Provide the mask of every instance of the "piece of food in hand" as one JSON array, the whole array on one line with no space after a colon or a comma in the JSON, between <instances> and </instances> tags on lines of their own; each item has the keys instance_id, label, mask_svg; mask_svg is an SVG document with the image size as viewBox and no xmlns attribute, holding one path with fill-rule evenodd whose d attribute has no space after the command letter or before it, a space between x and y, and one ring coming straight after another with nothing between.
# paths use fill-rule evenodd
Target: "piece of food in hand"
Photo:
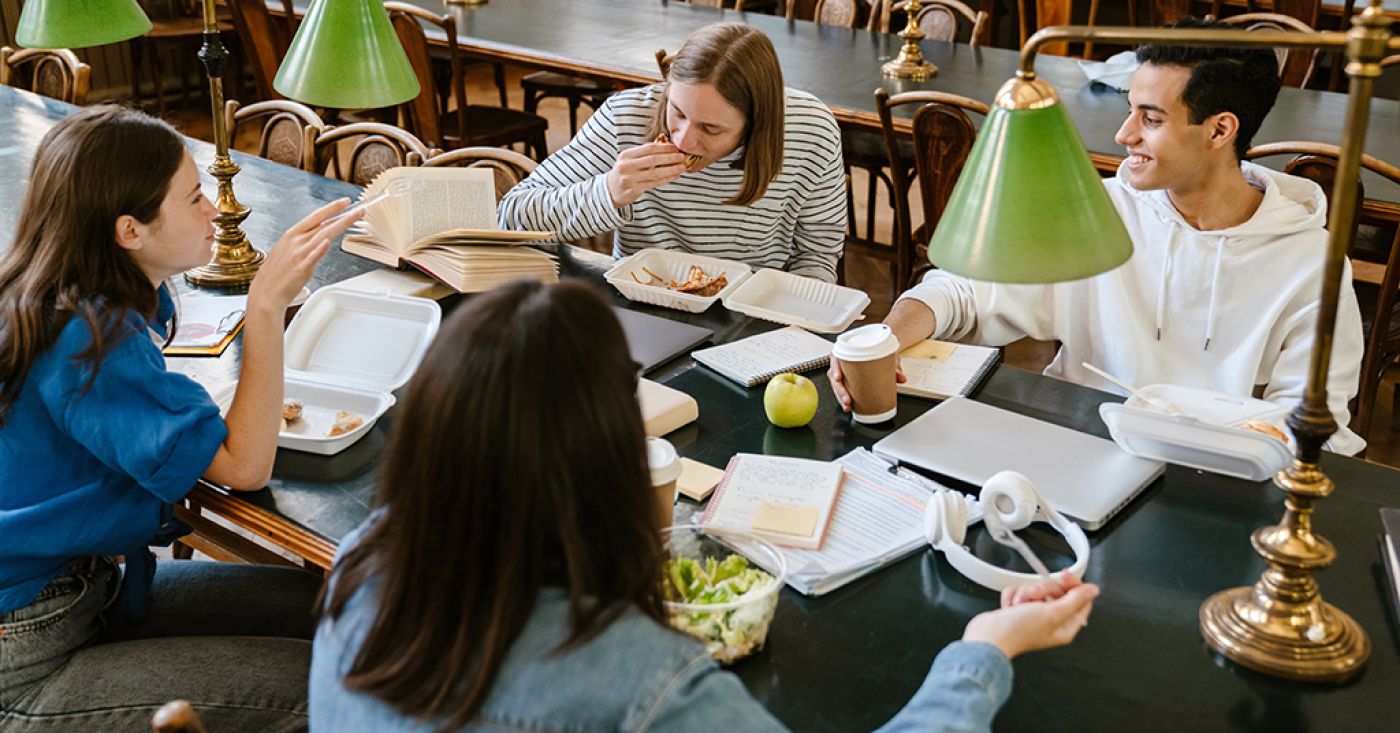
<instances>
[{"instance_id":1,"label":"piece of food in hand","mask_svg":"<svg viewBox=\"0 0 1400 733\"><path fill-rule=\"evenodd\" d=\"M284 422L284 430L287 423L298 420L302 417L304 405L300 400L289 398L284 400L282 410L282 418Z\"/></svg>"},{"instance_id":2,"label":"piece of food in hand","mask_svg":"<svg viewBox=\"0 0 1400 733\"><path fill-rule=\"evenodd\" d=\"M727 277L722 273L712 276L706 274L702 268L692 265L687 274L687 279L681 282L661 277L645 267L640 268L649 277L645 281L638 277L635 271L629 274L635 282L640 284L665 288L679 292L683 292L703 297L708 297L716 295L728 285Z\"/></svg>"},{"instance_id":3,"label":"piece of food in hand","mask_svg":"<svg viewBox=\"0 0 1400 733\"><path fill-rule=\"evenodd\" d=\"M772 575L750 566L747 559L737 554L732 554L720 561L708 556L703 562L684 557L669 559L664 566L663 597L667 602L697 605L727 604L741 601L746 594L766 588L776 580ZM762 646L776 605L777 593L772 593L762 600L733 608L708 612L672 609L668 615L671 626L695 637L704 643L711 656L721 663L730 663L754 652Z\"/></svg>"},{"instance_id":4,"label":"piece of food in hand","mask_svg":"<svg viewBox=\"0 0 1400 733\"><path fill-rule=\"evenodd\" d=\"M1277 439L1286 444L1290 442L1288 436L1272 424L1262 421L1257 420L1244 423L1238 426L1243 429L1261 433Z\"/></svg>"},{"instance_id":5,"label":"piece of food in hand","mask_svg":"<svg viewBox=\"0 0 1400 733\"><path fill-rule=\"evenodd\" d=\"M337 411L334 422L328 433L328 437L335 437L346 434L350 432L364 424L364 419L360 416L352 412L344 411Z\"/></svg>"},{"instance_id":6,"label":"piece of food in hand","mask_svg":"<svg viewBox=\"0 0 1400 733\"><path fill-rule=\"evenodd\" d=\"M700 160L700 156L691 154L685 154L684 167L687 172L694 171ZM667 143L672 142L667 134L663 132L657 137L656 142Z\"/></svg>"}]
</instances>

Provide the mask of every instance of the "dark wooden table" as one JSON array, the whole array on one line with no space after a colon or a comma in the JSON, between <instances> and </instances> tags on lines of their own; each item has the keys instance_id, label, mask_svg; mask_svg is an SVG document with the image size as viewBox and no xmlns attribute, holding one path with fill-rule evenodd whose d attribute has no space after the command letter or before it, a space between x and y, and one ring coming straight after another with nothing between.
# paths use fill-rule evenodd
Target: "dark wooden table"
<instances>
[{"instance_id":1,"label":"dark wooden table","mask_svg":"<svg viewBox=\"0 0 1400 733\"><path fill-rule=\"evenodd\" d=\"M1375 645L1369 666L1356 681L1342 687L1309 686L1275 680L1224 664L1206 649L1197 630L1197 608L1215 590L1256 581L1264 565L1249 547L1249 532L1280 517L1283 496L1268 483L1251 483L1173 467L1107 527L1091 535L1093 551L1087 576L1104 588L1089 625L1071 647L1017 659L1015 692L997 719L997 729L1010 731L1189 730L1400 731L1400 629L1385 600L1376 543L1379 507L1400 504L1400 471L1328 454L1322 464L1339 489L1318 508L1315 527L1339 549L1339 562L1319 576L1326 597L1356 618ZM895 712L917 688L939 647L957 638L969 617L996 605L995 595L969 583L927 549L823 598L783 592L766 650L734 667L749 690L787 724L799 731L856 731L874 728ZM232 496L207 488L196 491L200 502L245 527L299 552L332 552L335 541L364 518L373 499L373 469L395 420L392 409L362 441L331 458L280 450L268 489ZM760 389L745 390L681 357L650 375L694 396L702 407L699 421L668 436L683 455L720 466L736 451L831 459L859 446L870 446L892 428L854 425L836 410L822 375L814 374L824 401L811 427L794 431L770 427L763 415ZM312 207L349 191L344 185L251 157L235 157L244 168L236 184L240 197L255 208L247 229L263 247ZM976 397L984 402L1103 437L1096 406L1112 396L1002 365ZM0 240L7 248L23 189L24 173L40 136L71 107L0 87L0 172L19 184L0 187ZM694 316L652 308L640 310L705 325L723 342L771 327L718 307ZM172 367L214 383L234 377L238 359L236 346L219 359L171 359ZM366 269L367 262L335 250L318 269L312 285L323 285ZM567 247L561 251L565 273L595 279L602 262ZM1025 533L1052 566L1067 564L1064 547L1035 527ZM930 407L930 402L902 397L895 425L903 425ZM983 537L973 536L977 554L1016 563ZM209 161L210 146L191 142L197 161ZM1007 451L1015 451L1015 436L1006 436Z\"/></svg>"}]
</instances>

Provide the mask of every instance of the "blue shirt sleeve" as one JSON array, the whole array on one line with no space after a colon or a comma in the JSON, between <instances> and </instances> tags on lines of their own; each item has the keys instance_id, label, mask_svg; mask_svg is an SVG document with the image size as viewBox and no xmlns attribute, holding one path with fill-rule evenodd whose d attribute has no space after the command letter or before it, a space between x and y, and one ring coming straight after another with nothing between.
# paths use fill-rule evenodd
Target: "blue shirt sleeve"
<instances>
[{"instance_id":1,"label":"blue shirt sleeve","mask_svg":"<svg viewBox=\"0 0 1400 733\"><path fill-rule=\"evenodd\" d=\"M167 371L163 355L144 331L131 333L110 351L102 361L90 389L84 393L91 370L90 362L73 360L90 342L87 324L75 317L65 328L51 353L54 360L39 378L40 397L58 427L114 471L121 473L167 503L182 499L209 466L228 432L217 407L201 386L185 376Z\"/></svg>"},{"instance_id":2,"label":"blue shirt sleeve","mask_svg":"<svg viewBox=\"0 0 1400 733\"><path fill-rule=\"evenodd\" d=\"M1009 697L1012 683L1012 667L1006 656L993 645L982 642L967 642L957 641L945 647L936 658L924 682L905 707L876 732L883 733L941 732L946 733L980 733L989 731L996 713Z\"/></svg>"}]
</instances>

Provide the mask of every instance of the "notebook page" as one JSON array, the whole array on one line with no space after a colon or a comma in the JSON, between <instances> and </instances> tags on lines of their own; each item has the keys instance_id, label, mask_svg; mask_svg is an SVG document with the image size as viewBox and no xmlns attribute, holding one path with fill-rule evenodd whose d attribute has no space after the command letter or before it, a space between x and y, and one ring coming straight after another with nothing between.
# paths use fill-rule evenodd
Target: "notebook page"
<instances>
[{"instance_id":1,"label":"notebook page","mask_svg":"<svg viewBox=\"0 0 1400 733\"><path fill-rule=\"evenodd\" d=\"M901 352L901 367L907 379L905 384L900 385L901 390L916 394L930 394L944 397L961 394L979 379L989 358L995 358L995 348L928 340L917 344Z\"/></svg>"},{"instance_id":2,"label":"notebook page","mask_svg":"<svg viewBox=\"0 0 1400 733\"><path fill-rule=\"evenodd\" d=\"M185 296L177 301L178 310L177 331L167 348L204 348L216 346L242 323L247 301L247 295L226 296Z\"/></svg>"},{"instance_id":3,"label":"notebook page","mask_svg":"<svg viewBox=\"0 0 1400 733\"><path fill-rule=\"evenodd\" d=\"M825 362L832 350L832 343L793 325L760 334L719 346L692 352L694 359L730 378L744 384L801 367L811 368Z\"/></svg>"},{"instance_id":4,"label":"notebook page","mask_svg":"<svg viewBox=\"0 0 1400 733\"><path fill-rule=\"evenodd\" d=\"M752 533L751 523L760 506L766 503L818 508L823 513L830 511L833 495L840 485L841 465L830 462L750 454L737 454L725 482L702 516L701 522L706 528L721 532ZM818 532L825 522L818 521Z\"/></svg>"}]
</instances>

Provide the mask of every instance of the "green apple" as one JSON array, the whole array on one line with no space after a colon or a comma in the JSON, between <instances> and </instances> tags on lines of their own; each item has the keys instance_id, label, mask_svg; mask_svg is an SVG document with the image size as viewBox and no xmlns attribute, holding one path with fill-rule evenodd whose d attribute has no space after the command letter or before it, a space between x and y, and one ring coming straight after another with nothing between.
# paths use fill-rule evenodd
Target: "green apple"
<instances>
[{"instance_id":1,"label":"green apple","mask_svg":"<svg viewBox=\"0 0 1400 733\"><path fill-rule=\"evenodd\" d=\"M812 381L802 376L790 372L774 376L767 384L764 395L764 407L768 420L774 425L781 428L795 428L807 425L814 416L818 408L819 398L817 389Z\"/></svg>"}]
</instances>

